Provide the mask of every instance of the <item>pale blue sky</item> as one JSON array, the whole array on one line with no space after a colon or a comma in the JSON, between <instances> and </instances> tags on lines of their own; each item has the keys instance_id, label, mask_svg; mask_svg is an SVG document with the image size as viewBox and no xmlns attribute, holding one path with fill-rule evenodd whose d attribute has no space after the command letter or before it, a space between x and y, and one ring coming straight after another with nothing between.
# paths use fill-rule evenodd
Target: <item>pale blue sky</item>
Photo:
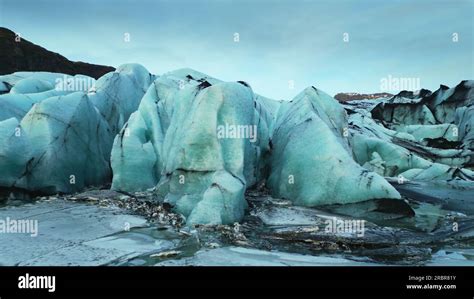
<instances>
[{"instance_id":1,"label":"pale blue sky","mask_svg":"<svg viewBox=\"0 0 474 299\"><path fill-rule=\"evenodd\" d=\"M452 86L464 79L474 79L474 0L393 0L389 1L371 0L315 0L311 1L291 0L242 0L238 1L196 0L153 1L149 0L82 1L72 0L0 0L0 25L22 34L26 39L74 60L116 66L130 62L140 63L153 73L159 74L178 68L189 67L227 81L246 80L257 93L278 99L290 99L305 87L313 85L333 95L340 91L380 92L381 79L388 77L418 77L422 87L434 90L441 84ZM127 44L123 39L125 31L131 34L131 41ZM460 40L454 44L451 36L456 32ZM349 43L343 41L343 33L349 33ZM236 31L240 36L240 42L233 42ZM294 80L294 89L289 88L288 80Z\"/></svg>"}]
</instances>

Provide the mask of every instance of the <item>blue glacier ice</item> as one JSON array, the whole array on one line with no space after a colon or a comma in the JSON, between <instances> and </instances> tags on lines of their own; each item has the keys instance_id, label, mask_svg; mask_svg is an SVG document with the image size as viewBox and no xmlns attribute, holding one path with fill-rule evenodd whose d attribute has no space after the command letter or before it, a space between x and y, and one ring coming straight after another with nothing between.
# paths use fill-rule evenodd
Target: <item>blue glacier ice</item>
<instances>
[{"instance_id":1,"label":"blue glacier ice","mask_svg":"<svg viewBox=\"0 0 474 299\"><path fill-rule=\"evenodd\" d=\"M279 102L255 94L246 82L222 82L206 75L189 69L181 69L161 76L152 84L143 98L139 107L114 141L111 159L113 174L112 189L127 191L143 190L154 187L158 195L186 217L188 224L199 223L226 224L241 220L246 207L245 190L266 182L274 195L292 200L297 204L312 206L334 203L348 203L380 198L399 200L400 194L382 177L359 166L352 158L348 140L342 135L347 128L347 117L343 107L328 95L311 87L305 90L291 102ZM229 136L221 138L219 128L230 126L255 128L256 136L244 136L240 139Z\"/></svg>"},{"instance_id":2,"label":"blue glacier ice","mask_svg":"<svg viewBox=\"0 0 474 299\"><path fill-rule=\"evenodd\" d=\"M263 156L269 153L269 128L271 117L248 85L244 82L225 83L192 70L185 69L168 73L157 79L147 91L137 111L131 116L129 121L115 140L111 160L114 175L112 188L126 191L141 190L156 186L157 192L178 211L187 217L188 223L229 223L240 220L243 216L246 205L244 195L246 188L255 184L263 179L265 168ZM247 130L249 136L229 136L219 136L218 127L241 126ZM254 133L254 140L250 137L250 132Z\"/></svg>"},{"instance_id":3,"label":"blue glacier ice","mask_svg":"<svg viewBox=\"0 0 474 299\"><path fill-rule=\"evenodd\" d=\"M115 71L104 76L91 89L75 84L67 84L57 85L63 80L74 82L82 82L91 78L80 75L72 76L41 72L21 72L0 77L4 85L10 88L8 92L0 95L0 167L1 171L0 188L17 188L29 191L51 194L60 192L67 193L78 191L87 186L104 184L111 179L110 154L114 137L131 113L137 109L139 102L154 77L141 65L123 65Z\"/></svg>"},{"instance_id":4,"label":"blue glacier ice","mask_svg":"<svg viewBox=\"0 0 474 299\"><path fill-rule=\"evenodd\" d=\"M82 75L73 76L44 72L20 72L0 77L0 187L48 194L77 192L87 186L100 186L112 182L111 189L127 192L152 190L158 199L167 203L186 218L187 224L227 224L242 220L248 205L244 195L248 189L266 187L274 198L291 200L293 204L311 207L335 204L349 204L379 199L399 201L402 197L387 179L400 178L418 181L473 181L473 81L464 81L454 88L442 87L434 93L424 90L419 93L404 92L389 99L379 99L372 103L361 101L363 108L347 104L342 105L329 95L311 85L290 101L275 101L255 93L245 81L225 82L191 69L179 69L156 77L139 64L126 64L96 80Z\"/></svg>"}]
</instances>

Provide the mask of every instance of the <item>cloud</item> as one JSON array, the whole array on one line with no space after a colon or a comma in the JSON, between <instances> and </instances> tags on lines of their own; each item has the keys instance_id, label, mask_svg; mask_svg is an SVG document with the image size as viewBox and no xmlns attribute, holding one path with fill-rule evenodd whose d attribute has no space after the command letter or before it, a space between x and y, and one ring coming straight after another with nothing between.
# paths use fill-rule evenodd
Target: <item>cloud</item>
<instances>
[{"instance_id":1,"label":"cloud","mask_svg":"<svg viewBox=\"0 0 474 299\"><path fill-rule=\"evenodd\" d=\"M378 92L381 77L388 75L420 76L426 88L434 89L442 82L453 85L461 79L473 78L473 15L474 1L430 1L424 0L385 2L372 0L344 1L301 1L282 0L238 1L190 0L172 1L127 0L109 1L77 1L41 0L32 2L23 0L1 0L4 26L19 31L29 40L72 59L117 66L126 62L138 62L157 74L177 68L190 67L224 80L246 80L258 92L269 97L290 99L308 85L314 84L332 95L341 91ZM451 39L452 32L459 32L460 43L454 44ZM125 44L122 37L125 32L131 33L131 42ZM232 36L238 31L241 40L235 44ZM295 89L288 89L288 80L295 80ZM349 33L349 44L343 41L343 33Z\"/></svg>"}]
</instances>

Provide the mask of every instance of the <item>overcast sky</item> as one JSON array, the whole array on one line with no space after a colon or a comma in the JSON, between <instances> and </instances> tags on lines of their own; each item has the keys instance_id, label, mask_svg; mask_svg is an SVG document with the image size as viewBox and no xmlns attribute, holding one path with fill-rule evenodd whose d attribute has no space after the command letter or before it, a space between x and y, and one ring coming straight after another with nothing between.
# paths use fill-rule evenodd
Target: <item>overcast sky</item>
<instances>
[{"instance_id":1,"label":"overcast sky","mask_svg":"<svg viewBox=\"0 0 474 299\"><path fill-rule=\"evenodd\" d=\"M244 80L248 82L256 92L277 99L290 99L307 86L313 85L332 95L338 92L381 92L381 80L390 75L394 78L420 78L421 87L435 90L441 83L452 87L464 79L474 79L474 0L416 0L404 1L356 0L328 1L268 0L228 1L206 0L184 1L121 0L107 1L47 0L0 0L0 25L20 33L23 37L52 51L60 53L69 59L115 66L130 62L142 63L151 73L159 74L179 68L189 67L226 81ZM124 42L124 33L130 33L130 42ZM234 41L235 33L239 33L239 42ZM294 89L290 87L289 81L294 81ZM454 32L458 39L453 43Z\"/></svg>"}]
</instances>

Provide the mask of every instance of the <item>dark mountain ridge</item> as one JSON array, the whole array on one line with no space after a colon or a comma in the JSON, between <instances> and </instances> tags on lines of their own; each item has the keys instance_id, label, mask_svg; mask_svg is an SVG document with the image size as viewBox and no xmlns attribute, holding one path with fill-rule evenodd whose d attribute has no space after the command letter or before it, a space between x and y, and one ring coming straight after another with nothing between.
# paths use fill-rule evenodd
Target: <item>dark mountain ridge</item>
<instances>
[{"instance_id":1,"label":"dark mountain ridge","mask_svg":"<svg viewBox=\"0 0 474 299\"><path fill-rule=\"evenodd\" d=\"M383 92L383 93L366 94L354 93L339 93L334 96L334 98L340 102L343 102L355 100L371 99L382 98L391 97L394 95L392 94Z\"/></svg>"},{"instance_id":2,"label":"dark mountain ridge","mask_svg":"<svg viewBox=\"0 0 474 299\"><path fill-rule=\"evenodd\" d=\"M59 54L48 50L33 43L23 38L19 41L16 40L16 34L12 31L4 27L0 27L0 75L13 73L19 71L42 71L62 73L72 75L81 74L89 76L97 79L107 73L115 70L115 68L108 66L96 65L78 61L78 62L71 61Z\"/></svg>"}]
</instances>

